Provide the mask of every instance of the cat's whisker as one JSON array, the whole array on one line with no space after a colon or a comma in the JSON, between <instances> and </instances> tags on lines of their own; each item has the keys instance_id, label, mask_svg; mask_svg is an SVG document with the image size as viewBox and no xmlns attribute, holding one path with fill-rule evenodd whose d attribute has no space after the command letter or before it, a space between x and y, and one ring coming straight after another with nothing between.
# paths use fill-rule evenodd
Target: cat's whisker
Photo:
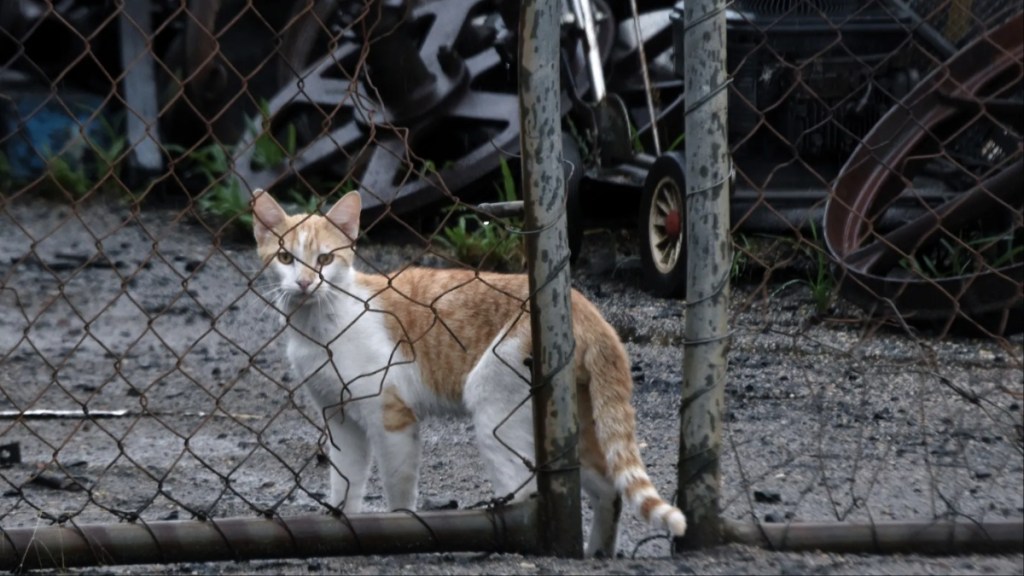
<instances>
[{"instance_id":1,"label":"cat's whisker","mask_svg":"<svg viewBox=\"0 0 1024 576\"><path fill-rule=\"evenodd\" d=\"M334 317L338 317L339 313L338 308L338 302L336 298L328 298L327 303L329 310L329 314Z\"/></svg>"},{"instance_id":2,"label":"cat's whisker","mask_svg":"<svg viewBox=\"0 0 1024 576\"><path fill-rule=\"evenodd\" d=\"M283 309L282 306L283 302L286 297L286 293L284 289L276 283L271 283L258 293L258 297L254 302L262 302L263 305L257 313L259 317L265 316L272 307L276 313Z\"/></svg>"}]
</instances>

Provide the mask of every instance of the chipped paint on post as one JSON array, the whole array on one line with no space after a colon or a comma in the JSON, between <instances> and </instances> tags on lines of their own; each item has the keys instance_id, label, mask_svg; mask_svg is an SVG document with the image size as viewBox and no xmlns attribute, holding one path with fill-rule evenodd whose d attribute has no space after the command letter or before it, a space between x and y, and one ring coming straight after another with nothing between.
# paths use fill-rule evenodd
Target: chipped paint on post
<instances>
[{"instance_id":1,"label":"chipped paint on post","mask_svg":"<svg viewBox=\"0 0 1024 576\"><path fill-rule=\"evenodd\" d=\"M676 545L677 549L711 546L721 542L721 523L718 514L720 494L720 460L728 336L729 275L731 258L729 203L731 163L727 139L727 97L725 0L693 0L685 3L685 117L687 218L687 297L681 413L678 504L688 518L689 531Z\"/></svg>"},{"instance_id":2,"label":"chipped paint on post","mask_svg":"<svg viewBox=\"0 0 1024 576\"><path fill-rule=\"evenodd\" d=\"M541 553L563 557L582 557L582 542L576 392L572 369L574 345L570 299L569 254L563 180L559 73L560 3L525 0L520 8L519 85L523 189L533 343L533 400L538 492L538 542Z\"/></svg>"}]
</instances>

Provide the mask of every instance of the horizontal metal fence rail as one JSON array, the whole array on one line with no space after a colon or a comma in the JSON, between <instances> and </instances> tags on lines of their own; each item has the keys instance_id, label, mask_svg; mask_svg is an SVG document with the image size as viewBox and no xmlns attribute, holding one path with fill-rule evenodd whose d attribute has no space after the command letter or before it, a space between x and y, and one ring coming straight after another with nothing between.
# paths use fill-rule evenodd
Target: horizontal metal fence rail
<instances>
[{"instance_id":1,"label":"horizontal metal fence rail","mask_svg":"<svg viewBox=\"0 0 1024 576\"><path fill-rule=\"evenodd\" d=\"M258 559L442 552L504 552L529 554L538 552L536 501L531 500L498 509L408 513L362 514L343 517L320 515L267 518L213 518L203 521L165 521L112 524L86 524L0 530L0 570L60 569L87 566L254 560Z\"/></svg>"}]
</instances>

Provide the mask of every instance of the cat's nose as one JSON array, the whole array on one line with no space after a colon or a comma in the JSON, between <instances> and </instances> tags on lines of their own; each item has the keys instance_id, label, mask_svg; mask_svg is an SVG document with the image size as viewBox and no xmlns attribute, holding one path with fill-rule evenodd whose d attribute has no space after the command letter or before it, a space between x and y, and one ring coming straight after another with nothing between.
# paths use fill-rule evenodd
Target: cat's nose
<instances>
[{"instance_id":1,"label":"cat's nose","mask_svg":"<svg viewBox=\"0 0 1024 576\"><path fill-rule=\"evenodd\" d=\"M299 279L295 281L302 293L307 293L312 281L308 279Z\"/></svg>"}]
</instances>

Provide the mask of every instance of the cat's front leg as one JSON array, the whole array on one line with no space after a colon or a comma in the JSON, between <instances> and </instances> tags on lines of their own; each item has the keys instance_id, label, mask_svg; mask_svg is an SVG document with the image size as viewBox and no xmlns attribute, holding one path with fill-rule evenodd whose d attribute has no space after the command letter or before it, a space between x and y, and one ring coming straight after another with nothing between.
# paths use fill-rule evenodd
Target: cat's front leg
<instances>
[{"instance_id":1,"label":"cat's front leg","mask_svg":"<svg viewBox=\"0 0 1024 576\"><path fill-rule=\"evenodd\" d=\"M360 426L350 420L346 420L339 414L328 419L328 434L331 497L329 503L347 513L360 513L363 508L363 499L370 469L370 447L367 436Z\"/></svg>"},{"instance_id":2,"label":"cat's front leg","mask_svg":"<svg viewBox=\"0 0 1024 576\"><path fill-rule=\"evenodd\" d=\"M383 391L379 426L374 435L374 451L381 476L390 510L415 510L418 494L418 480L420 453L421 448L419 430L419 423L414 412L406 404L393 387L388 387Z\"/></svg>"},{"instance_id":3,"label":"cat's front leg","mask_svg":"<svg viewBox=\"0 0 1024 576\"><path fill-rule=\"evenodd\" d=\"M379 470L390 510L415 510L418 496L418 479L420 452L420 444L418 426L412 425L405 429L394 432L384 431L381 437L380 446L376 451Z\"/></svg>"}]
</instances>

